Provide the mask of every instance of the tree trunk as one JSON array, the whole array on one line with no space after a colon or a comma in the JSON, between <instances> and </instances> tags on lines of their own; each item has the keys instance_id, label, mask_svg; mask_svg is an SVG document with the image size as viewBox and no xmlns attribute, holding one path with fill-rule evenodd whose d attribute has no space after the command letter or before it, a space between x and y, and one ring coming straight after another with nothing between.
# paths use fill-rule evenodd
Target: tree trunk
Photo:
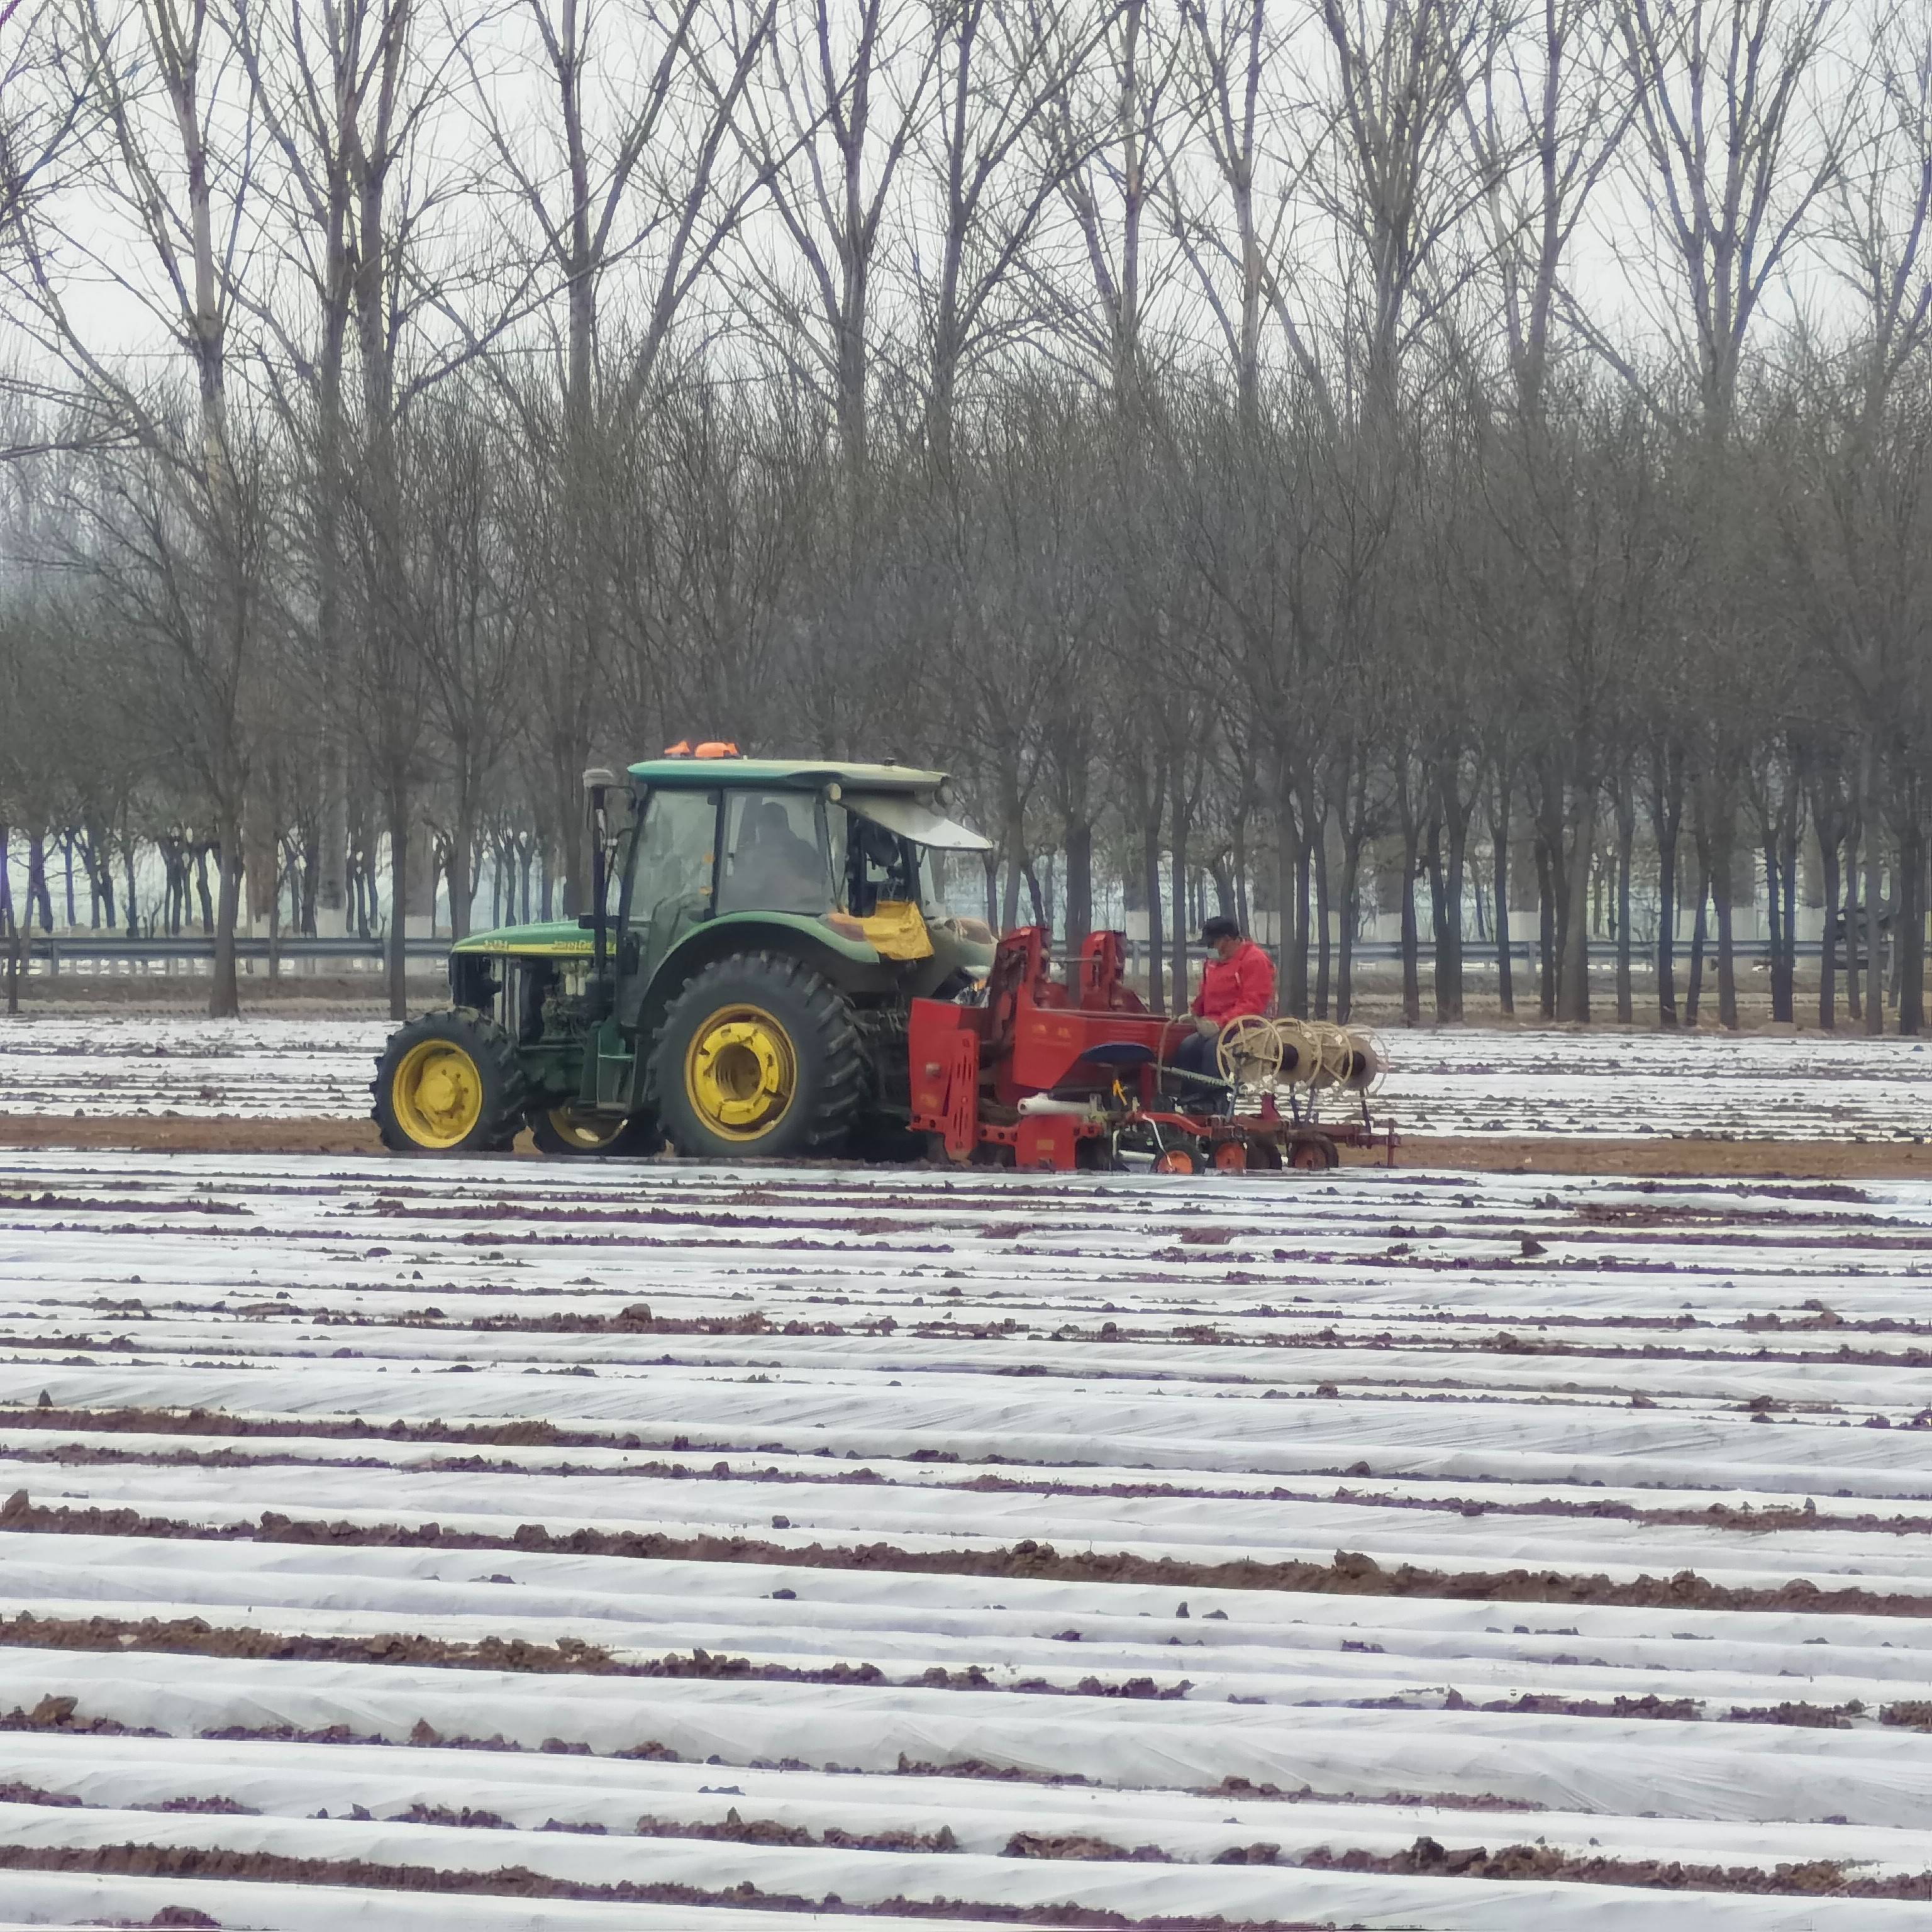
<instances>
[{"instance_id":1,"label":"tree trunk","mask_svg":"<svg viewBox=\"0 0 1932 1932\"><path fill-rule=\"evenodd\" d=\"M472 929L474 899L478 880L481 836L477 821L479 815L472 784L465 782L459 784L445 873L450 910L452 942L468 938Z\"/></svg>"},{"instance_id":2,"label":"tree trunk","mask_svg":"<svg viewBox=\"0 0 1932 1932\"><path fill-rule=\"evenodd\" d=\"M1836 946L1831 927L1840 900L1840 845L1838 838L1827 830L1822 814L1814 813L1820 865L1824 917L1820 952L1820 980L1817 1012L1818 1025L1824 1030L1834 1030L1836 1014Z\"/></svg>"},{"instance_id":3,"label":"tree trunk","mask_svg":"<svg viewBox=\"0 0 1932 1932\"><path fill-rule=\"evenodd\" d=\"M1465 1016L1463 972L1462 907L1468 859L1468 814L1459 804L1447 812L1448 850L1445 869L1443 943L1438 955L1438 976L1446 982L1446 990L1438 989L1438 1012L1450 1023L1461 1024Z\"/></svg>"},{"instance_id":4,"label":"tree trunk","mask_svg":"<svg viewBox=\"0 0 1932 1932\"><path fill-rule=\"evenodd\" d=\"M54 928L52 902L46 878L44 835L37 831L28 839L26 923L30 924L38 907L44 932L51 934Z\"/></svg>"},{"instance_id":5,"label":"tree trunk","mask_svg":"<svg viewBox=\"0 0 1932 1932\"><path fill-rule=\"evenodd\" d=\"M1727 1030L1736 1031L1738 1024L1733 934L1732 882L1732 826L1727 805L1717 828L1717 843L1712 871L1712 885L1718 940L1718 968L1720 1026Z\"/></svg>"},{"instance_id":6,"label":"tree trunk","mask_svg":"<svg viewBox=\"0 0 1932 1932\"><path fill-rule=\"evenodd\" d=\"M1785 918L1780 948L1784 1018L1795 1024L1798 902L1799 888L1798 856L1802 794L1794 778L1780 830L1779 845L1785 880Z\"/></svg>"},{"instance_id":7,"label":"tree trunk","mask_svg":"<svg viewBox=\"0 0 1932 1932\"><path fill-rule=\"evenodd\" d=\"M1677 916L1676 886L1680 830L1677 815L1658 813L1652 823L1657 841L1659 873L1659 922L1656 947L1656 961L1659 1024L1674 1028L1678 1023L1674 964L1674 929Z\"/></svg>"},{"instance_id":8,"label":"tree trunk","mask_svg":"<svg viewBox=\"0 0 1932 1932\"><path fill-rule=\"evenodd\" d=\"M348 762L342 747L326 739L321 750L319 766L320 802L316 843L314 928L320 937L346 937L350 929L346 887L349 838Z\"/></svg>"},{"instance_id":9,"label":"tree trunk","mask_svg":"<svg viewBox=\"0 0 1932 1932\"><path fill-rule=\"evenodd\" d=\"M1403 862L1400 890L1400 939L1402 1012L1405 1024L1413 1028L1420 1024L1419 944L1414 887L1420 859L1420 827L1412 822L1403 828Z\"/></svg>"},{"instance_id":10,"label":"tree trunk","mask_svg":"<svg viewBox=\"0 0 1932 1932\"><path fill-rule=\"evenodd\" d=\"M1337 1022L1346 1024L1352 1011L1353 947L1359 922L1358 903L1362 835L1358 830L1345 831L1340 940L1338 952L1336 1013Z\"/></svg>"},{"instance_id":11,"label":"tree trunk","mask_svg":"<svg viewBox=\"0 0 1932 1932\"><path fill-rule=\"evenodd\" d=\"M1324 1021L1328 1016L1330 1000L1331 952L1329 885L1325 826L1318 823L1311 848L1317 966L1314 999L1315 1016Z\"/></svg>"},{"instance_id":12,"label":"tree trunk","mask_svg":"<svg viewBox=\"0 0 1932 1932\"><path fill-rule=\"evenodd\" d=\"M1767 962L1772 1018L1774 1023L1792 1018L1789 990L1784 983L1785 955L1784 938L1786 920L1790 916L1790 896L1795 890L1795 880L1785 880L1774 835L1768 826L1761 850L1766 871L1767 910Z\"/></svg>"},{"instance_id":13,"label":"tree trunk","mask_svg":"<svg viewBox=\"0 0 1932 1932\"><path fill-rule=\"evenodd\" d=\"M1160 860L1161 850L1160 800L1156 792L1142 820L1144 889L1148 926L1148 1000L1150 1010L1157 1012L1164 1010L1164 941Z\"/></svg>"},{"instance_id":14,"label":"tree trunk","mask_svg":"<svg viewBox=\"0 0 1932 1932\"><path fill-rule=\"evenodd\" d=\"M1539 1006L1542 1018L1553 1019L1556 1010L1556 899L1550 849L1546 837L1540 829L1534 848L1538 879L1539 903Z\"/></svg>"},{"instance_id":15,"label":"tree trunk","mask_svg":"<svg viewBox=\"0 0 1932 1932\"><path fill-rule=\"evenodd\" d=\"M386 797L390 853L391 909L386 960L386 980L390 1019L398 1023L407 1018L406 982L407 872L410 847L409 801L406 788L392 778Z\"/></svg>"},{"instance_id":16,"label":"tree trunk","mask_svg":"<svg viewBox=\"0 0 1932 1932\"><path fill-rule=\"evenodd\" d=\"M1883 1003L1881 974L1880 898L1882 878L1874 755L1868 752L1864 766L1864 807L1862 815L1866 832L1864 912L1866 955L1864 971L1864 1027L1868 1036L1876 1036L1883 1031Z\"/></svg>"},{"instance_id":17,"label":"tree trunk","mask_svg":"<svg viewBox=\"0 0 1932 1932\"><path fill-rule=\"evenodd\" d=\"M1510 910L1508 844L1509 812L1506 786L1499 794L1497 814L1492 821L1493 926L1498 968L1499 1009L1502 1016L1513 1018L1515 1012Z\"/></svg>"},{"instance_id":18,"label":"tree trunk","mask_svg":"<svg viewBox=\"0 0 1932 1932\"><path fill-rule=\"evenodd\" d=\"M1046 895L1043 894L1034 862L1030 856L1023 864L1023 874L1034 925L1044 933L1050 934L1050 912Z\"/></svg>"},{"instance_id":19,"label":"tree trunk","mask_svg":"<svg viewBox=\"0 0 1932 1932\"><path fill-rule=\"evenodd\" d=\"M1294 868L1292 942L1288 956L1288 970L1282 983L1287 994L1282 1010L1298 1017L1306 1017L1309 1010L1309 952L1312 854L1306 833L1298 837Z\"/></svg>"},{"instance_id":20,"label":"tree trunk","mask_svg":"<svg viewBox=\"0 0 1932 1932\"><path fill-rule=\"evenodd\" d=\"M1632 859L1636 827L1636 807L1634 792L1628 782L1618 783L1614 794L1617 842L1616 900L1617 947L1616 962L1616 1000L1618 1022L1626 1026L1634 1024L1632 974L1631 892Z\"/></svg>"},{"instance_id":21,"label":"tree trunk","mask_svg":"<svg viewBox=\"0 0 1932 1932\"><path fill-rule=\"evenodd\" d=\"M1090 820L1082 815L1069 814L1064 821L1063 834L1066 857L1066 947L1070 957L1077 956L1093 928L1092 870L1093 828Z\"/></svg>"},{"instance_id":22,"label":"tree trunk","mask_svg":"<svg viewBox=\"0 0 1932 1932\"><path fill-rule=\"evenodd\" d=\"M1595 787L1582 787L1575 832L1574 855L1569 868L1568 914L1563 923L1557 1018L1564 1021L1586 1024L1591 1018L1588 967L1590 891L1598 801Z\"/></svg>"},{"instance_id":23,"label":"tree trunk","mask_svg":"<svg viewBox=\"0 0 1932 1932\"><path fill-rule=\"evenodd\" d=\"M1698 1024L1707 939L1707 908L1710 892L1711 864L1707 841L1701 824L1695 836L1698 890L1684 1010L1686 1025L1694 1028Z\"/></svg>"},{"instance_id":24,"label":"tree trunk","mask_svg":"<svg viewBox=\"0 0 1932 1932\"><path fill-rule=\"evenodd\" d=\"M1428 882L1432 938L1432 989L1436 1021L1440 1025L1448 1016L1450 990L1447 968L1447 892L1442 838L1442 820L1439 812L1431 817L1423 848L1423 869Z\"/></svg>"},{"instance_id":25,"label":"tree trunk","mask_svg":"<svg viewBox=\"0 0 1932 1932\"><path fill-rule=\"evenodd\" d=\"M1187 890L1188 884L1187 854L1191 827L1184 789L1177 773L1171 817L1172 830L1171 878L1174 925L1169 937L1175 1011L1185 1010L1190 997L1188 946L1190 930L1188 919Z\"/></svg>"},{"instance_id":26,"label":"tree trunk","mask_svg":"<svg viewBox=\"0 0 1932 1932\"><path fill-rule=\"evenodd\" d=\"M1298 895L1297 874L1300 841L1292 790L1284 766L1277 766L1274 814L1275 838L1276 962L1278 987L1286 991L1292 986L1295 943L1292 914Z\"/></svg>"},{"instance_id":27,"label":"tree trunk","mask_svg":"<svg viewBox=\"0 0 1932 1932\"><path fill-rule=\"evenodd\" d=\"M238 1016L238 987L236 970L236 934L240 905L242 877L239 861L239 827L232 812L218 818L216 832L220 864L215 924L213 971L208 1010L210 1018L224 1018Z\"/></svg>"},{"instance_id":28,"label":"tree trunk","mask_svg":"<svg viewBox=\"0 0 1932 1932\"><path fill-rule=\"evenodd\" d=\"M280 980L281 965L280 880L279 863L280 840L275 840L270 845L272 877L267 916L268 976L272 983Z\"/></svg>"},{"instance_id":29,"label":"tree trunk","mask_svg":"<svg viewBox=\"0 0 1932 1932\"><path fill-rule=\"evenodd\" d=\"M1898 984L1898 1030L1901 1035L1916 1035L1923 1030L1924 896L1926 854L1924 836L1917 812L1917 779L1909 776L1904 782L1904 816L1900 824L1897 908L1892 926Z\"/></svg>"}]
</instances>

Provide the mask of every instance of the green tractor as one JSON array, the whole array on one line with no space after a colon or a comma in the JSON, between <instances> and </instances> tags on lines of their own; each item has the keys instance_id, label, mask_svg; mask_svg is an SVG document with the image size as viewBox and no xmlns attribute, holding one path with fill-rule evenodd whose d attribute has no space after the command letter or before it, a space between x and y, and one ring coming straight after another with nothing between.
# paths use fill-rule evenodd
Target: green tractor
<instances>
[{"instance_id":1,"label":"green tractor","mask_svg":"<svg viewBox=\"0 0 1932 1932\"><path fill-rule=\"evenodd\" d=\"M526 1124L546 1153L588 1155L676 1151L706 1160L830 1157L892 1144L909 1118L907 1022L913 998L953 998L984 980L994 957L993 934L983 922L951 910L963 855L983 853L988 842L949 818L945 774L890 765L753 760L710 746L631 766L627 782L607 771L585 773L593 862L592 910L578 920L501 928L460 940L450 955L451 1006L408 1022L392 1034L377 1063L374 1113L386 1148L410 1154L465 1154L508 1148Z\"/></svg>"}]
</instances>

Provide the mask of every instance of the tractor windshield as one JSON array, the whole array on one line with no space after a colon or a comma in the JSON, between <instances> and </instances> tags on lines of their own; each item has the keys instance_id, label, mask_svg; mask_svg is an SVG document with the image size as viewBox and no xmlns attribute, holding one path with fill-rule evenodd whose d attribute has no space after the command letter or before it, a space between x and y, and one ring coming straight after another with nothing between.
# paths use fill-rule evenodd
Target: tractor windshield
<instances>
[{"instance_id":1,"label":"tractor windshield","mask_svg":"<svg viewBox=\"0 0 1932 1932\"><path fill-rule=\"evenodd\" d=\"M847 910L855 917L872 917L882 904L916 903L919 896L919 865L917 851L908 841L866 818L849 813L845 817L845 900Z\"/></svg>"},{"instance_id":2,"label":"tractor windshield","mask_svg":"<svg viewBox=\"0 0 1932 1932\"><path fill-rule=\"evenodd\" d=\"M857 916L868 916L880 903L913 903L931 918L968 915L983 896L982 862L978 856L988 848L988 841L944 814L924 797L901 793L846 795L844 813L832 814L845 820L847 908ZM973 882L976 877L982 881L976 892Z\"/></svg>"},{"instance_id":3,"label":"tractor windshield","mask_svg":"<svg viewBox=\"0 0 1932 1932\"><path fill-rule=\"evenodd\" d=\"M818 915L831 909L836 901L818 796L808 792L733 790L724 794L724 834L716 906L719 912L769 911Z\"/></svg>"},{"instance_id":4,"label":"tractor windshield","mask_svg":"<svg viewBox=\"0 0 1932 1932\"><path fill-rule=\"evenodd\" d=\"M933 847L920 848L922 910L931 918L982 919L986 897L986 873L984 861L980 854Z\"/></svg>"}]
</instances>

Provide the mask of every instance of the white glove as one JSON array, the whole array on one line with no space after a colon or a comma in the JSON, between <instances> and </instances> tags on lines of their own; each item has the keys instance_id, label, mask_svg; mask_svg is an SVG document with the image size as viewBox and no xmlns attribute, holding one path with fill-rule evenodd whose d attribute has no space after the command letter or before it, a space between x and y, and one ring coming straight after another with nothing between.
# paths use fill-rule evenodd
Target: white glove
<instances>
[{"instance_id":1,"label":"white glove","mask_svg":"<svg viewBox=\"0 0 1932 1932\"><path fill-rule=\"evenodd\" d=\"M1221 1028L1218 1021L1204 1016L1196 1016L1194 1023L1197 1034L1204 1038L1210 1039L1218 1038Z\"/></svg>"}]
</instances>

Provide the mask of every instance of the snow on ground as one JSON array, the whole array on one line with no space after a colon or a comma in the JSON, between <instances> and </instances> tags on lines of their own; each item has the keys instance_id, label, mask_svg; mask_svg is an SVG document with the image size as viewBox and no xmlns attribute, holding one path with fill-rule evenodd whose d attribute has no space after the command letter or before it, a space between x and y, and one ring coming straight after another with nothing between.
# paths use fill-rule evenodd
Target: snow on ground
<instances>
[{"instance_id":1,"label":"snow on ground","mask_svg":"<svg viewBox=\"0 0 1932 1932\"><path fill-rule=\"evenodd\" d=\"M246 1018L228 1022L171 1016L102 1014L78 1018L27 1016L0 1019L0 1115L166 1115L272 1118L368 1117L374 1059L390 1029L386 1023L358 1019Z\"/></svg>"},{"instance_id":2,"label":"snow on ground","mask_svg":"<svg viewBox=\"0 0 1932 1932\"><path fill-rule=\"evenodd\" d=\"M1394 1070L1373 1103L1377 1117L1393 1116L1404 1134L1702 1135L1751 1138L1920 1138L1927 1130L1932 1059L1925 1042L1894 1037L1682 1035L1460 1030L1384 1035ZM0 1019L0 1114L154 1115L365 1118L374 1061L388 1030L385 1023L358 1020L245 1019L233 1022L138 1016Z\"/></svg>"},{"instance_id":3,"label":"snow on ground","mask_svg":"<svg viewBox=\"0 0 1932 1932\"><path fill-rule=\"evenodd\" d=\"M1373 1105L1394 1116L1406 1133L1657 1135L1791 1139L1921 1138L1932 1124L1927 1093L1932 1078L1932 1051L1922 1040L1813 1034L1796 1036L1454 1029L1384 1035L1393 1070Z\"/></svg>"},{"instance_id":4,"label":"snow on ground","mask_svg":"<svg viewBox=\"0 0 1932 1932\"><path fill-rule=\"evenodd\" d=\"M1841 1929L1923 1925L1932 1870L1932 1388L1925 1377L1932 1189L1378 1173L1198 1184L911 1172L42 1153L0 1156L0 1906L22 1923L145 1919L172 1904L234 1928L910 1926L945 1898L969 1924L1019 1924L1067 1907L1178 1926ZM1676 1864L1719 1868L1715 1889L1657 1891Z\"/></svg>"}]
</instances>

